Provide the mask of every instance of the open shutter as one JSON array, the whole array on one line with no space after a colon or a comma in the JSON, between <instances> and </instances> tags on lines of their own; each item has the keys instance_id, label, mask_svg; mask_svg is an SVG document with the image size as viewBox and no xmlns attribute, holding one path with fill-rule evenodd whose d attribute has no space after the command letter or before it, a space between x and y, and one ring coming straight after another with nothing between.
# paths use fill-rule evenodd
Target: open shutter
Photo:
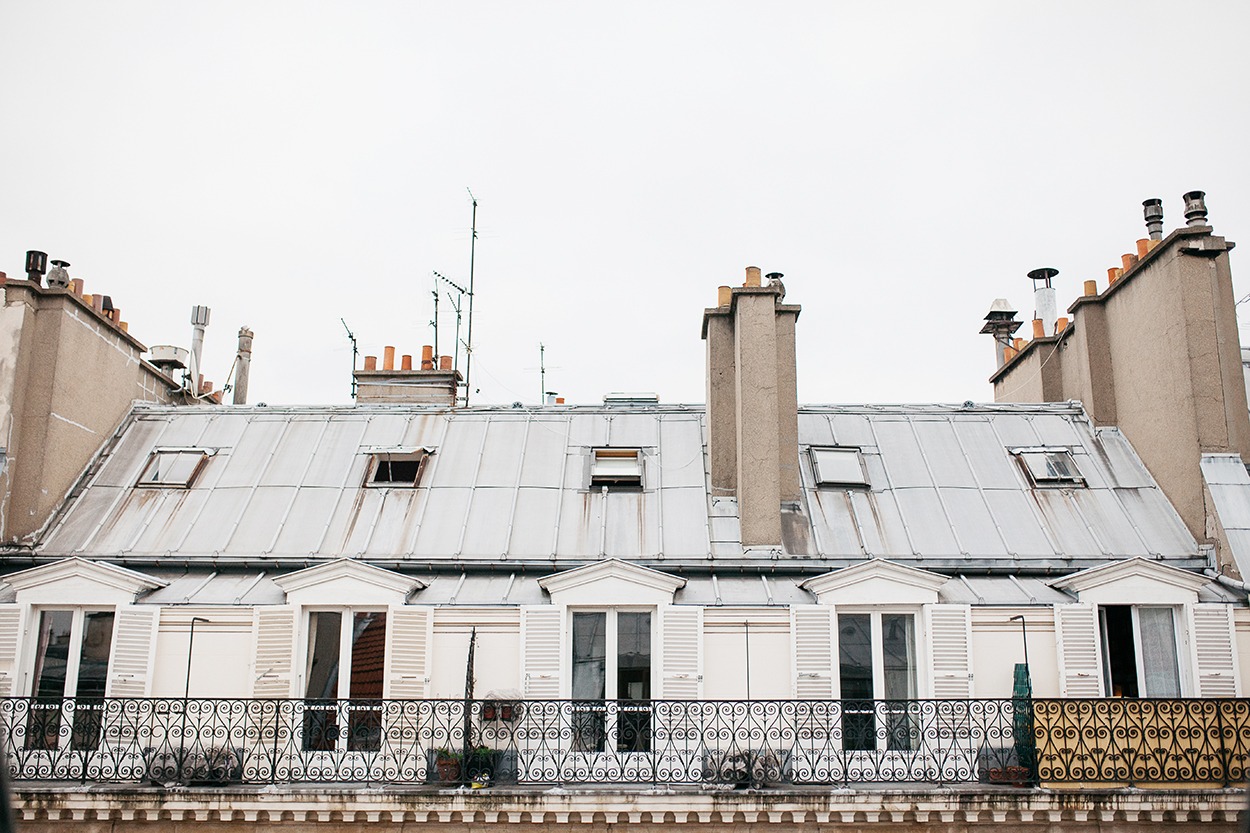
<instances>
[{"instance_id":1,"label":"open shutter","mask_svg":"<svg viewBox=\"0 0 1250 833\"><path fill-rule=\"evenodd\" d=\"M296 624L296 608L288 605L274 606L258 606L255 610L255 644L253 654L255 660L253 690L252 695L257 698L287 698L292 697Z\"/></svg>"},{"instance_id":2,"label":"open shutter","mask_svg":"<svg viewBox=\"0 0 1250 833\"><path fill-rule=\"evenodd\" d=\"M1196 694L1200 697L1240 697L1240 678L1237 660L1232 605L1197 603L1188 606L1191 650L1193 655L1196 681Z\"/></svg>"},{"instance_id":3,"label":"open shutter","mask_svg":"<svg viewBox=\"0 0 1250 833\"><path fill-rule=\"evenodd\" d=\"M1060 679L1060 696L1065 697L1102 697L1104 693L1099 641L1100 632L1097 609L1092 603L1055 604L1055 621Z\"/></svg>"},{"instance_id":4,"label":"open shutter","mask_svg":"<svg viewBox=\"0 0 1250 833\"><path fill-rule=\"evenodd\" d=\"M17 671L17 651L20 633L21 608L15 605L2 605L0 609L0 697L13 696Z\"/></svg>"},{"instance_id":5,"label":"open shutter","mask_svg":"<svg viewBox=\"0 0 1250 833\"><path fill-rule=\"evenodd\" d=\"M973 697L973 676L971 642L971 609L969 605L957 604L926 604L924 608L928 648L933 677L933 697L941 699L967 699Z\"/></svg>"},{"instance_id":6,"label":"open shutter","mask_svg":"<svg viewBox=\"0 0 1250 833\"><path fill-rule=\"evenodd\" d=\"M561 694L560 670L561 662L561 627L563 616L563 608L547 605L521 606L522 673L523 677L523 693L527 698L540 699L558 699Z\"/></svg>"},{"instance_id":7,"label":"open shutter","mask_svg":"<svg viewBox=\"0 0 1250 833\"><path fill-rule=\"evenodd\" d=\"M833 699L835 695L834 684L834 607L826 605L792 605L791 610L792 646L792 657L794 677L794 696L799 699Z\"/></svg>"},{"instance_id":8,"label":"open shutter","mask_svg":"<svg viewBox=\"0 0 1250 833\"><path fill-rule=\"evenodd\" d=\"M117 610L116 623L106 695L110 697L150 697L152 669L160 608L155 606L120 606Z\"/></svg>"},{"instance_id":9,"label":"open shutter","mask_svg":"<svg viewBox=\"0 0 1250 833\"><path fill-rule=\"evenodd\" d=\"M701 696L703 676L702 655L703 634L702 621L703 608L696 606L669 606L660 607L660 636L662 647L662 676L660 697L666 699L697 699Z\"/></svg>"},{"instance_id":10,"label":"open shutter","mask_svg":"<svg viewBox=\"0 0 1250 833\"><path fill-rule=\"evenodd\" d=\"M383 696L389 699L421 699L426 697L429 675L429 649L432 642L432 607L396 605L390 608L388 620L387 677L388 686Z\"/></svg>"}]
</instances>

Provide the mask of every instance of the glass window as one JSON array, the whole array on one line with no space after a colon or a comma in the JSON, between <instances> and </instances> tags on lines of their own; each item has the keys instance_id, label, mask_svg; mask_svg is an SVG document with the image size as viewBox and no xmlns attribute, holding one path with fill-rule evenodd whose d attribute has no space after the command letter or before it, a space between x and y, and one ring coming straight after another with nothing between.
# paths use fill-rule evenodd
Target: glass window
<instances>
[{"instance_id":1,"label":"glass window","mask_svg":"<svg viewBox=\"0 0 1250 833\"><path fill-rule=\"evenodd\" d=\"M869 486L865 472L860 449L854 448L811 447L810 452L813 466L814 480L817 486Z\"/></svg>"},{"instance_id":2,"label":"glass window","mask_svg":"<svg viewBox=\"0 0 1250 833\"><path fill-rule=\"evenodd\" d=\"M381 734L380 709L384 680L387 617L384 611L310 611L305 669L305 690L303 743L305 751L328 751L340 748L340 727L346 726L346 750L351 751L369 751L379 749ZM344 630L345 621L351 626Z\"/></svg>"},{"instance_id":3,"label":"glass window","mask_svg":"<svg viewBox=\"0 0 1250 833\"><path fill-rule=\"evenodd\" d=\"M1105 694L1117 697L1181 697L1180 677L1174 612L1172 608L1122 605L1109 605L1099 607Z\"/></svg>"},{"instance_id":4,"label":"glass window","mask_svg":"<svg viewBox=\"0 0 1250 833\"><path fill-rule=\"evenodd\" d=\"M1024 468L1031 482L1035 485L1053 485L1068 486L1083 485L1084 482L1071 451L1066 449L1035 448L1037 449L1015 449L1013 452Z\"/></svg>"},{"instance_id":5,"label":"glass window","mask_svg":"<svg viewBox=\"0 0 1250 833\"><path fill-rule=\"evenodd\" d=\"M179 487L186 488L190 486L208 455L201 449L162 449L153 452L136 485L141 486L168 487Z\"/></svg>"},{"instance_id":6,"label":"glass window","mask_svg":"<svg viewBox=\"0 0 1250 833\"><path fill-rule=\"evenodd\" d=\"M649 611L577 611L572 613L572 698L583 702L575 705L573 715L575 749L584 752L601 752L608 748L609 738L615 738L611 745L618 751L649 751L651 740L652 615ZM603 702L609 692L616 692L611 710Z\"/></svg>"},{"instance_id":7,"label":"glass window","mask_svg":"<svg viewBox=\"0 0 1250 833\"><path fill-rule=\"evenodd\" d=\"M73 718L69 727L71 748L78 750L94 750L99 744L102 706L107 684L113 629L114 612L109 611L45 610L40 612L36 640L32 690L32 702L27 723L27 748L56 750L59 746L65 711L72 711Z\"/></svg>"},{"instance_id":8,"label":"glass window","mask_svg":"<svg viewBox=\"0 0 1250 833\"><path fill-rule=\"evenodd\" d=\"M848 751L889 750L910 750L918 733L915 718L911 713L917 693L916 628L914 614L882 612L838 613L839 680L842 703L843 748Z\"/></svg>"}]
</instances>

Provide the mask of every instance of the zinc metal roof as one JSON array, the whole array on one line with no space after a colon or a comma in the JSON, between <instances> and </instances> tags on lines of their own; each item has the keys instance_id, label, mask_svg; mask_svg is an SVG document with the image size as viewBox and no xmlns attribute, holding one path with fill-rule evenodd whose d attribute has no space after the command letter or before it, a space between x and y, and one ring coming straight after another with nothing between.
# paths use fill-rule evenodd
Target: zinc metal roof
<instances>
[{"instance_id":1,"label":"zinc metal roof","mask_svg":"<svg viewBox=\"0 0 1250 833\"><path fill-rule=\"evenodd\" d=\"M36 550L44 557L77 556L149 563L293 566L346 556L395 565L492 565L505 573L515 564L563 564L615 557L657 564L807 562L807 568L848 564L876 556L954 572L1005 568L1062 571L1137 555L1202 567L1195 542L1119 430L1093 428L1077 404L1004 406L837 406L800 408L799 435L804 498L781 552L744 551L740 543L736 500L709 497L705 416L702 406L670 406L436 409L400 405L304 408L138 406L92 464ZM1081 488L1033 488L1010 450L1022 447L1069 448L1086 485ZM134 485L156 448L207 448L211 455L189 488L147 488ZM592 450L606 445L638 448L643 462L642 490L606 492L588 487ZM862 451L869 487L817 488L806 449L811 446L854 446ZM417 488L365 486L371 453L421 447L435 449Z\"/></svg>"}]
</instances>

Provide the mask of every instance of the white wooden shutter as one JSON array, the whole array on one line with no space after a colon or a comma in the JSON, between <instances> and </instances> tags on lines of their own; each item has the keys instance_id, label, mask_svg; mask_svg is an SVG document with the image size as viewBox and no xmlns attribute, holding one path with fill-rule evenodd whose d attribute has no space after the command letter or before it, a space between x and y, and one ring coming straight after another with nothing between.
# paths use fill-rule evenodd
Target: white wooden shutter
<instances>
[{"instance_id":1,"label":"white wooden shutter","mask_svg":"<svg viewBox=\"0 0 1250 833\"><path fill-rule=\"evenodd\" d=\"M257 698L288 698L293 696L295 643L297 609L289 605L263 605L255 608L254 642L253 696Z\"/></svg>"},{"instance_id":2,"label":"white wooden shutter","mask_svg":"<svg viewBox=\"0 0 1250 833\"><path fill-rule=\"evenodd\" d=\"M383 696L390 699L421 699L426 697L429 677L429 650L432 643L433 609L425 606L396 605L391 607L388 615L387 684Z\"/></svg>"},{"instance_id":3,"label":"white wooden shutter","mask_svg":"<svg viewBox=\"0 0 1250 833\"><path fill-rule=\"evenodd\" d=\"M971 609L969 605L957 604L928 604L924 606L929 655L933 676L933 697L943 699L967 699L973 697L973 677L971 639Z\"/></svg>"},{"instance_id":4,"label":"white wooden shutter","mask_svg":"<svg viewBox=\"0 0 1250 833\"><path fill-rule=\"evenodd\" d=\"M1240 678L1237 659L1232 605L1197 603L1188 606L1191 650L1194 662L1197 697L1238 697L1241 693Z\"/></svg>"},{"instance_id":5,"label":"white wooden shutter","mask_svg":"<svg viewBox=\"0 0 1250 833\"><path fill-rule=\"evenodd\" d=\"M1097 608L1094 604L1075 603L1054 605L1060 682L1060 693L1062 697L1102 697L1104 693L1100 643L1100 632Z\"/></svg>"},{"instance_id":6,"label":"white wooden shutter","mask_svg":"<svg viewBox=\"0 0 1250 833\"><path fill-rule=\"evenodd\" d=\"M794 696L799 699L833 699L835 695L834 678L834 653L835 647L834 628L836 620L833 606L804 604L791 606L792 656L794 683Z\"/></svg>"},{"instance_id":7,"label":"white wooden shutter","mask_svg":"<svg viewBox=\"0 0 1250 833\"><path fill-rule=\"evenodd\" d=\"M703 647L702 606L660 606L660 636L662 648L662 674L660 698L669 699L699 699L703 689Z\"/></svg>"},{"instance_id":8,"label":"white wooden shutter","mask_svg":"<svg viewBox=\"0 0 1250 833\"><path fill-rule=\"evenodd\" d=\"M537 699L558 699L561 695L561 683L560 679L563 609L549 605L521 606L521 629L523 692L526 697Z\"/></svg>"},{"instance_id":9,"label":"white wooden shutter","mask_svg":"<svg viewBox=\"0 0 1250 833\"><path fill-rule=\"evenodd\" d=\"M17 671L17 651L21 630L21 608L16 605L0 605L0 697L13 696Z\"/></svg>"},{"instance_id":10,"label":"white wooden shutter","mask_svg":"<svg viewBox=\"0 0 1250 833\"><path fill-rule=\"evenodd\" d=\"M111 653L111 657L106 696L113 697L150 697L152 672L160 611L158 606L119 606L116 613L116 624Z\"/></svg>"}]
</instances>

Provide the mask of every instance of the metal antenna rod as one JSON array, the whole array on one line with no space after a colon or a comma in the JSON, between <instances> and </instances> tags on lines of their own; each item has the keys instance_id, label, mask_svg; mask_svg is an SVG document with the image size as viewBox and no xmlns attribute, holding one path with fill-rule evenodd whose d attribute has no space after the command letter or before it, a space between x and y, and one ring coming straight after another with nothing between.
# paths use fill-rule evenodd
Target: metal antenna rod
<instances>
[{"instance_id":1,"label":"metal antenna rod","mask_svg":"<svg viewBox=\"0 0 1250 833\"><path fill-rule=\"evenodd\" d=\"M539 402L540 406L545 404L546 397L545 374L545 345L540 341L540 397Z\"/></svg>"},{"instance_id":2,"label":"metal antenna rod","mask_svg":"<svg viewBox=\"0 0 1250 833\"><path fill-rule=\"evenodd\" d=\"M434 315L432 325L434 331L433 342L435 361L437 365L439 353L438 340L439 329L438 326L438 313L439 297L437 277L434 278L434 287L432 292L434 307Z\"/></svg>"},{"instance_id":3,"label":"metal antenna rod","mask_svg":"<svg viewBox=\"0 0 1250 833\"><path fill-rule=\"evenodd\" d=\"M470 275L468 293L469 301L466 348L465 395L465 406L469 406L469 398L472 390L471 381L472 333L473 314L475 247L477 237L476 230L476 214L478 204L470 189L466 187L472 202L471 248L470 265Z\"/></svg>"},{"instance_id":4,"label":"metal antenna rod","mask_svg":"<svg viewBox=\"0 0 1250 833\"><path fill-rule=\"evenodd\" d=\"M353 366L352 371L351 395L354 400L357 395L357 384L355 375L356 367L356 360L358 353L357 342L356 338L348 326L343 318L340 318L342 323L352 344L352 362Z\"/></svg>"},{"instance_id":5,"label":"metal antenna rod","mask_svg":"<svg viewBox=\"0 0 1250 833\"><path fill-rule=\"evenodd\" d=\"M443 281L458 292L460 296L454 297L448 292L448 298L456 313L456 326L453 370L459 371L459 349L461 344L460 331L462 318L461 311L462 296L468 293L465 289L437 271L431 271L435 278Z\"/></svg>"}]
</instances>

